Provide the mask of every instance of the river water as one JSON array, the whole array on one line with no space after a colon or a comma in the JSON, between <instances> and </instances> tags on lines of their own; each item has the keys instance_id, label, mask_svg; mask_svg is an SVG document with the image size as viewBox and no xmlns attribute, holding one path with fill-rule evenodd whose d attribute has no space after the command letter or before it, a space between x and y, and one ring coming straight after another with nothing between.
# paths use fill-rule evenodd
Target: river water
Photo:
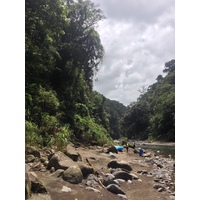
<instances>
[{"instance_id":1,"label":"river water","mask_svg":"<svg viewBox=\"0 0 200 200\"><path fill-rule=\"evenodd\" d=\"M175 159L175 146L164 145L160 145L144 144L136 144L136 149L139 148L141 148L145 150L150 150L154 152L156 154L158 154L157 151L159 151L159 154L162 155L164 157L169 158L169 156L170 154L172 158Z\"/></svg>"}]
</instances>

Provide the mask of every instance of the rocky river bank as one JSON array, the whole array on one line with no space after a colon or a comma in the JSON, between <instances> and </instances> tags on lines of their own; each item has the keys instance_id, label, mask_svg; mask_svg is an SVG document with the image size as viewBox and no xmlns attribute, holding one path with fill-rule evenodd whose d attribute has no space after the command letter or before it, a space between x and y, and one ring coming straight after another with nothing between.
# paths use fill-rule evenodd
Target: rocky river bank
<instances>
[{"instance_id":1,"label":"rocky river bank","mask_svg":"<svg viewBox=\"0 0 200 200\"><path fill-rule=\"evenodd\" d=\"M98 146L92 146L86 147L69 144L63 152L57 151L54 149L41 149L33 147L26 148L26 152L25 165L26 173L25 187L26 199L35 200L59 200L67 199L72 200L110 199L115 200L115 199L154 200L159 199L166 200L175 199L175 160L170 157L166 158L162 157L159 153L152 152L144 149L144 153L143 156L139 156L137 149L131 149L127 152L124 150L120 152L116 151L115 146L106 146L102 147Z\"/></svg>"}]
</instances>

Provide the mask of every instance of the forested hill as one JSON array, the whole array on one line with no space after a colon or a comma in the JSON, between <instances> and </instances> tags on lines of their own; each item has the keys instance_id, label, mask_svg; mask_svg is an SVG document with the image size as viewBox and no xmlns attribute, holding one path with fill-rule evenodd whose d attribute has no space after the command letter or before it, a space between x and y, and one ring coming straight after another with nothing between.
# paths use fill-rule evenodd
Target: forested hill
<instances>
[{"instance_id":1,"label":"forested hill","mask_svg":"<svg viewBox=\"0 0 200 200\"><path fill-rule=\"evenodd\" d=\"M98 67L103 58L104 50L98 32L94 29L99 21L105 18L101 10L94 5L91 1L75 1L71 0L67 1L61 0L54 1L50 0L26 0L25 3L25 98L25 126L26 130L25 133L26 145L44 145L55 144L61 148L68 142L72 140L77 140L83 143L94 142L101 145L112 140L111 135L119 138L120 132L118 121L122 112L109 109L110 106L104 103L108 101L104 96L93 90L93 75L98 72Z\"/></svg>"},{"instance_id":2,"label":"forested hill","mask_svg":"<svg viewBox=\"0 0 200 200\"><path fill-rule=\"evenodd\" d=\"M166 77L158 76L157 82L148 88L146 92L140 95L137 102L133 103L127 108L119 102L108 99L101 94L93 90L93 78L94 74L98 73L98 66L102 61L104 54L104 50L98 32L94 29L99 21L105 18L101 10L90 1L56 0L58 1L46 0L26 0L25 3L25 141L27 146L32 145L38 145L42 146L51 145L56 145L60 150L70 141L74 141L84 143L93 143L101 145L111 142L115 139L125 136L129 138L150 138L173 140L174 136L174 72L172 68L165 68L167 74Z\"/></svg>"},{"instance_id":3,"label":"forested hill","mask_svg":"<svg viewBox=\"0 0 200 200\"><path fill-rule=\"evenodd\" d=\"M122 120L122 126L128 138L140 139L144 140L147 139L152 140L175 141L175 59L167 62L166 61L163 71L167 76L158 75L157 82L151 85L147 88L143 88L139 97L136 102L132 102L129 106Z\"/></svg>"}]
</instances>

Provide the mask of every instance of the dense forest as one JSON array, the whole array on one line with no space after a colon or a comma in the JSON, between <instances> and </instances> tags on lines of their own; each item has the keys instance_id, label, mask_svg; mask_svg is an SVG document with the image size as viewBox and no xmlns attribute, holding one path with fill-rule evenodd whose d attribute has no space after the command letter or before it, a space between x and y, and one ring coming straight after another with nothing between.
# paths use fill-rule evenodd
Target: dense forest
<instances>
[{"instance_id":1,"label":"dense forest","mask_svg":"<svg viewBox=\"0 0 200 200\"><path fill-rule=\"evenodd\" d=\"M166 63L164 71L168 74L164 77L159 75L156 83L152 85L146 90L142 92L137 101L132 103L127 107L119 102L108 99L104 96L93 89L93 81L94 75L98 73L99 66L103 59L104 51L99 35L95 28L100 20L105 18L101 10L90 1L56 0L26 0L25 3L25 141L26 145L35 145L44 146L54 144L61 148L70 141L86 143L92 143L100 145L112 142L113 139L118 139L122 137L137 139L147 139L168 140L173 141L175 137L174 126L175 117L174 113L175 71L175 61L173 60Z\"/></svg>"},{"instance_id":2,"label":"dense forest","mask_svg":"<svg viewBox=\"0 0 200 200\"><path fill-rule=\"evenodd\" d=\"M170 141L175 141L175 60L172 60L167 62L166 61L163 72L167 74L164 78L161 74L156 78L157 82L151 85L147 88L143 88L139 97L136 102L131 103L128 107L123 117L122 122L122 126L125 133L128 138L140 139L144 140L147 139L151 140Z\"/></svg>"}]
</instances>

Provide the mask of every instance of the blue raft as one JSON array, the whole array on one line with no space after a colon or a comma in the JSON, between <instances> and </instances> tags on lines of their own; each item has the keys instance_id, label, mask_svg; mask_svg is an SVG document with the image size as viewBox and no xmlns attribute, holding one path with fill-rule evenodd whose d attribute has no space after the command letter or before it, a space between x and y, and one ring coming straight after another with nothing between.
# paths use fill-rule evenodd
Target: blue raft
<instances>
[{"instance_id":1,"label":"blue raft","mask_svg":"<svg viewBox=\"0 0 200 200\"><path fill-rule=\"evenodd\" d=\"M114 147L118 150L116 151L122 151L124 147L125 146L116 146Z\"/></svg>"}]
</instances>

